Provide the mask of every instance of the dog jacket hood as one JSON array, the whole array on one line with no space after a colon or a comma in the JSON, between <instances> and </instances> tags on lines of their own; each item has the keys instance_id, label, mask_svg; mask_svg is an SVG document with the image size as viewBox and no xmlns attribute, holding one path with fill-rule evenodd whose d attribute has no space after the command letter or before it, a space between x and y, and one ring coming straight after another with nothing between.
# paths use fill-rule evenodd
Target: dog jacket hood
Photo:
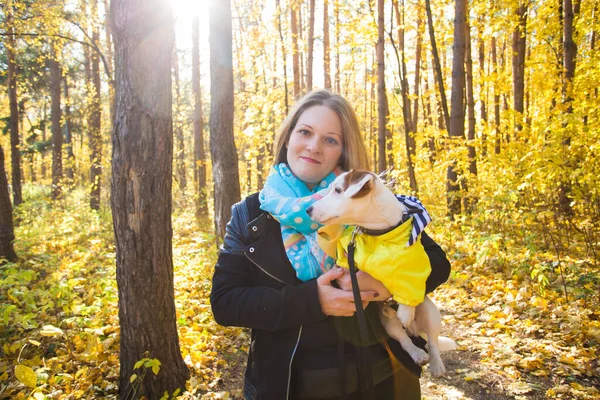
<instances>
[{"instance_id":1,"label":"dog jacket hood","mask_svg":"<svg viewBox=\"0 0 600 400\"><path fill-rule=\"evenodd\" d=\"M372 236L364 234L356 234L355 239L356 244L355 261L357 268L368 273L374 278L383 283L397 302L410 306L416 306L424 300L426 289L426 281L431 271L430 261L419 239L412 245L407 248L406 244L411 234L412 226L412 217L397 228L380 236ZM352 236L353 226L345 228L340 225L331 225L320 228L318 232L318 242L322 249L330 256L336 259L336 263L342 267L348 269L347 248Z\"/></svg>"}]
</instances>

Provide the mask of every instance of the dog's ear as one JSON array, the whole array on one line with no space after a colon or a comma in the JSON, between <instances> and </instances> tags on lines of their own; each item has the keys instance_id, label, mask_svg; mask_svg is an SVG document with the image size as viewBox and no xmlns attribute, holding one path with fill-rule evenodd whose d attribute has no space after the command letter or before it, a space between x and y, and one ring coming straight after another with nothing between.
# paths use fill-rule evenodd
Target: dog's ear
<instances>
[{"instance_id":1,"label":"dog's ear","mask_svg":"<svg viewBox=\"0 0 600 400\"><path fill-rule=\"evenodd\" d=\"M347 178L349 178L348 186L344 193L344 197L351 198L359 198L364 196L369 193L373 185L374 175L368 172L364 171L352 171L353 173L349 174Z\"/></svg>"}]
</instances>

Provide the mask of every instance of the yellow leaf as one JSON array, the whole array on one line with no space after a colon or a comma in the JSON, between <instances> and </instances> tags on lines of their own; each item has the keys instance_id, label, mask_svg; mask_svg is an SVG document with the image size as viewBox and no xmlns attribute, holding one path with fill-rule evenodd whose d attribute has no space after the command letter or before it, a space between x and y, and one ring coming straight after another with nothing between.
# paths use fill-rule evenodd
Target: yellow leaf
<instances>
[{"instance_id":1,"label":"yellow leaf","mask_svg":"<svg viewBox=\"0 0 600 400\"><path fill-rule=\"evenodd\" d=\"M137 378L137 374L132 374L132 376L130 378L130 383L133 383Z\"/></svg>"},{"instance_id":2,"label":"yellow leaf","mask_svg":"<svg viewBox=\"0 0 600 400\"><path fill-rule=\"evenodd\" d=\"M48 336L53 337L65 335L62 329L55 327L52 325L44 325L39 333L43 336Z\"/></svg>"},{"instance_id":3,"label":"yellow leaf","mask_svg":"<svg viewBox=\"0 0 600 400\"><path fill-rule=\"evenodd\" d=\"M37 383L37 376L33 370L29 367L21 364L15 367L15 375L20 382L27 386L31 388L35 388Z\"/></svg>"},{"instance_id":4,"label":"yellow leaf","mask_svg":"<svg viewBox=\"0 0 600 400\"><path fill-rule=\"evenodd\" d=\"M29 339L28 342L36 346L40 346L41 344L40 342L32 339Z\"/></svg>"}]
</instances>

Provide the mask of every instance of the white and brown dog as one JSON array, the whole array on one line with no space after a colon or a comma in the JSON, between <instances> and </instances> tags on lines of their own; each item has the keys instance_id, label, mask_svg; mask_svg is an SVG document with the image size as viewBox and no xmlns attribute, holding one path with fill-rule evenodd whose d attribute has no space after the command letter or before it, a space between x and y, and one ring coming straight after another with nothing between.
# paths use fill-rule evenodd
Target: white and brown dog
<instances>
[{"instance_id":1,"label":"white and brown dog","mask_svg":"<svg viewBox=\"0 0 600 400\"><path fill-rule=\"evenodd\" d=\"M320 234L336 241L337 249L323 249L337 259L339 265L346 266L340 260L344 255L344 247L340 248L340 236L334 238L325 230L333 225L348 225L357 226L366 231L391 231L390 229L401 225L408 210L394 195L377 175L368 171L352 170L338 176L324 197L313 204L307 211L312 220L328 226L320 229ZM397 250L406 247L406 240L391 251L386 247L390 245L389 234L384 241L374 242L361 248L361 240L356 240L356 255L367 252L373 255L394 254L393 260L385 260L376 267L385 269L392 263L395 267L404 268L403 258L408 258L406 266L408 268L415 264L415 256L421 260L425 257L428 269L424 271L424 279L417 292L418 300L410 305L404 304L400 299L397 313L388 305L382 304L380 315L382 323L388 334L400 342L401 346L419 366L429 362L432 376L442 376L446 371L439 352L456 348L456 343L451 339L440 336L441 328L441 315L434 303L425 295L424 282L430 271L429 262L420 241L411 246L417 254L405 257ZM390 269L387 274L367 268L373 259L363 259L363 263L357 258L356 262L359 269L364 270L383 283L396 300L396 294L406 292L406 281L396 293L393 288L397 287L398 274L392 272L395 276L390 280ZM426 336L429 355L423 350L413 344L404 328L412 335ZM320 241L321 247L328 247L324 242ZM413 276L412 272L405 276Z\"/></svg>"}]
</instances>

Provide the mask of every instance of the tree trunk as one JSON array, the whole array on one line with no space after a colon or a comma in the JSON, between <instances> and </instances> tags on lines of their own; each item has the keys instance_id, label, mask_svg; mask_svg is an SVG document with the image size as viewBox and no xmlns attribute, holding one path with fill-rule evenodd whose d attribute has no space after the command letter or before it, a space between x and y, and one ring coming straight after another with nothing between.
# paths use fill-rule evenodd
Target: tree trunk
<instances>
[{"instance_id":1,"label":"tree trunk","mask_svg":"<svg viewBox=\"0 0 600 400\"><path fill-rule=\"evenodd\" d=\"M194 181L197 189L196 216L199 219L208 215L207 193L206 170L206 157L204 139L204 123L202 102L200 76L199 27L199 17L195 16L192 22L192 87L194 103L193 125L194 127Z\"/></svg>"},{"instance_id":2,"label":"tree trunk","mask_svg":"<svg viewBox=\"0 0 600 400\"><path fill-rule=\"evenodd\" d=\"M492 36L491 42L492 62L494 77L493 87L494 115L494 123L495 141L494 150L495 154L500 154L501 144L502 135L500 129L500 96L498 86L498 70L497 53L497 49L496 38Z\"/></svg>"},{"instance_id":3,"label":"tree trunk","mask_svg":"<svg viewBox=\"0 0 600 400\"><path fill-rule=\"evenodd\" d=\"M434 74L440 97L441 111L446 128L449 129L450 119L444 85L441 65L436 43L431 9L430 0L425 0L429 31L430 40L432 48L432 52L434 67Z\"/></svg>"},{"instance_id":4,"label":"tree trunk","mask_svg":"<svg viewBox=\"0 0 600 400\"><path fill-rule=\"evenodd\" d=\"M313 70L314 48L314 40L315 10L315 0L310 0L309 19L308 45L307 65L307 69L306 74L307 78L306 87L307 91L311 91L313 86Z\"/></svg>"},{"instance_id":5,"label":"tree trunk","mask_svg":"<svg viewBox=\"0 0 600 400\"><path fill-rule=\"evenodd\" d=\"M174 36L171 9L162 0L114 0L111 12L115 44L116 74L116 118L113 132L112 185L111 203L116 241L116 268L119 297L120 343L120 370L119 385L121 399L128 399L134 389L136 396L158 400L166 390L170 395L178 388L184 390L189 373L181 355L177 333L173 278L171 213L172 209L172 164L173 154L171 61ZM145 357L159 360L161 364L158 375L147 369L144 379L142 368L134 371L134 364ZM132 373L137 373L138 379L130 382Z\"/></svg>"},{"instance_id":6,"label":"tree trunk","mask_svg":"<svg viewBox=\"0 0 600 400\"><path fill-rule=\"evenodd\" d=\"M484 158L487 154L487 122L488 120L486 104L487 100L487 94L485 80L485 43L483 37L483 32L480 32L478 55L479 57L479 63L480 75L479 84L480 88L479 92L480 106L480 111L483 129L482 128L481 141L481 153ZM483 20L481 23L483 24Z\"/></svg>"},{"instance_id":7,"label":"tree trunk","mask_svg":"<svg viewBox=\"0 0 600 400\"><path fill-rule=\"evenodd\" d=\"M454 38L453 51L452 81L451 104L451 112L449 130L449 135L452 143L455 139L464 138L464 124L465 120L464 109L465 69L466 33L466 0L455 0ZM446 183L447 195L448 215L452 218L461 212L461 200L460 187L458 181L458 168L456 164L456 160L451 160L447 170L447 179Z\"/></svg>"},{"instance_id":8,"label":"tree trunk","mask_svg":"<svg viewBox=\"0 0 600 400\"><path fill-rule=\"evenodd\" d=\"M389 164L386 155L386 146L389 136L387 125L389 114L389 110L387 100L385 82L385 72L384 33L384 0L378 0L378 18L377 22L378 26L378 39L376 47L377 59L377 74L378 124L378 172L383 172L388 167L390 167L394 164Z\"/></svg>"},{"instance_id":9,"label":"tree trunk","mask_svg":"<svg viewBox=\"0 0 600 400\"><path fill-rule=\"evenodd\" d=\"M12 208L5 166L4 153L2 146L0 144L0 259L4 259L10 262L14 262L18 259L13 247L13 242L15 238L14 231Z\"/></svg>"},{"instance_id":10,"label":"tree trunk","mask_svg":"<svg viewBox=\"0 0 600 400\"><path fill-rule=\"evenodd\" d=\"M341 36L340 31L339 6L339 2L335 0L334 5L334 10L335 28L334 26L335 34L335 44L336 42L335 51L335 66L334 87L334 91L339 94L341 92L340 81L340 46Z\"/></svg>"},{"instance_id":11,"label":"tree trunk","mask_svg":"<svg viewBox=\"0 0 600 400\"><path fill-rule=\"evenodd\" d=\"M106 53L106 57L107 71L109 75L108 79L109 99L110 121L110 126L111 128L114 120L114 109L115 105L114 100L114 85L113 62L113 45L111 37L111 31L110 29L111 25L109 19L109 12L110 8L109 4L109 0L103 0L104 7L106 19L105 22L105 33Z\"/></svg>"},{"instance_id":12,"label":"tree trunk","mask_svg":"<svg viewBox=\"0 0 600 400\"><path fill-rule=\"evenodd\" d=\"M466 188L470 181L475 179L477 175L476 150L475 145L475 129L476 129L474 92L473 73L472 51L470 29L469 23L466 23L466 84L467 106L467 118L468 122L467 141L467 145L469 164L469 178L463 187ZM467 195L464 202L465 210L471 212L473 207L477 201L476 195L472 189Z\"/></svg>"},{"instance_id":13,"label":"tree trunk","mask_svg":"<svg viewBox=\"0 0 600 400\"><path fill-rule=\"evenodd\" d=\"M323 32L324 54L324 88L330 90L332 89L331 82L330 59L330 42L329 23L328 4L328 0L323 0Z\"/></svg>"},{"instance_id":14,"label":"tree trunk","mask_svg":"<svg viewBox=\"0 0 600 400\"><path fill-rule=\"evenodd\" d=\"M74 161L74 157L72 141L72 129L70 107L69 86L68 79L68 75L65 75L63 79L64 85L64 135L67 159L66 162L65 174L69 181L69 185L73 185L74 181L74 175L73 171Z\"/></svg>"},{"instance_id":15,"label":"tree trunk","mask_svg":"<svg viewBox=\"0 0 600 400\"><path fill-rule=\"evenodd\" d=\"M16 61L15 56L16 42L12 25L13 13L13 9L12 2L9 2L6 8L6 24L7 28L11 34L7 36L5 44L7 57L7 82L9 102L10 114L9 126L10 132L11 154L13 200L15 206L20 205L23 201L22 197L21 182L21 165L18 104L17 89Z\"/></svg>"},{"instance_id":16,"label":"tree trunk","mask_svg":"<svg viewBox=\"0 0 600 400\"><path fill-rule=\"evenodd\" d=\"M282 12L280 4L280 0L276 0L276 10L278 18L278 30L281 43L283 66L284 88L284 94L285 114L287 115L289 111L289 105L287 79L287 54L285 46L285 41L283 36L281 16Z\"/></svg>"},{"instance_id":17,"label":"tree trunk","mask_svg":"<svg viewBox=\"0 0 600 400\"><path fill-rule=\"evenodd\" d=\"M90 208L97 211L100 207L101 189L102 158L101 118L101 102L100 95L101 91L100 68L100 63L99 56L97 51L92 51L90 55L92 90L89 119L89 130L90 158L91 162L90 173L91 188L90 193ZM95 43L99 43L99 29L97 23L93 22L92 29L92 38ZM91 12L94 17L97 17L97 0L91 0Z\"/></svg>"},{"instance_id":18,"label":"tree trunk","mask_svg":"<svg viewBox=\"0 0 600 400\"><path fill-rule=\"evenodd\" d=\"M418 189L417 184L414 165L414 161L416 153L415 134L415 125L412 116L412 103L410 97L407 74L405 50L404 29L405 10L404 1L402 3L402 15L400 12L397 0L393 0L393 8L396 15L396 24L398 28L398 44L400 55L398 58L399 70L399 76L401 84L403 118L404 122L405 145L407 157L407 168L409 177L410 187L414 193L418 193ZM398 50L394 44L395 52L398 57ZM389 31L393 31L393 26L391 26Z\"/></svg>"},{"instance_id":19,"label":"tree trunk","mask_svg":"<svg viewBox=\"0 0 600 400\"><path fill-rule=\"evenodd\" d=\"M176 173L177 180L181 189L185 192L187 185L185 162L185 149L183 128L182 111L181 92L179 76L179 61L176 46L173 46L173 58L172 56L174 84L175 90L174 125L175 137L177 142Z\"/></svg>"},{"instance_id":20,"label":"tree trunk","mask_svg":"<svg viewBox=\"0 0 600 400\"><path fill-rule=\"evenodd\" d=\"M49 63L50 79L51 109L52 152L52 198L56 199L60 197L62 188L62 149L63 139L61 127L61 82L62 78L61 67L57 59L56 49L53 49L51 59L47 62Z\"/></svg>"},{"instance_id":21,"label":"tree trunk","mask_svg":"<svg viewBox=\"0 0 600 400\"><path fill-rule=\"evenodd\" d=\"M300 94L300 85L299 56L298 37L299 31L298 33L297 10L296 1L293 0L290 6L291 20L292 47L293 74L293 80L294 98L298 98Z\"/></svg>"},{"instance_id":22,"label":"tree trunk","mask_svg":"<svg viewBox=\"0 0 600 400\"><path fill-rule=\"evenodd\" d=\"M524 113L525 62L526 42L527 4L520 4L516 11L518 19L518 24L513 33L512 47L513 81L514 105L514 110L518 113L516 118L515 125L516 131L522 130Z\"/></svg>"},{"instance_id":23,"label":"tree trunk","mask_svg":"<svg viewBox=\"0 0 600 400\"><path fill-rule=\"evenodd\" d=\"M231 10L229 0L219 5L211 1L210 12L210 31L209 35L210 47L211 102L210 125L210 145L214 186L215 221L216 233L217 238L223 238L225 231L226 225L230 218L231 206L240 200L238 161L233 132L234 102L232 56Z\"/></svg>"},{"instance_id":24,"label":"tree trunk","mask_svg":"<svg viewBox=\"0 0 600 400\"><path fill-rule=\"evenodd\" d=\"M568 119L568 115L573 114L573 107L572 86L575 73L577 50L577 46L573 39L574 33L574 17L578 10L578 3L574 6L572 0L563 0L563 11L564 15L563 22L563 67L564 71L563 86L563 100L566 107L565 114L565 121ZM572 213L571 201L570 197L571 191L571 184L568 177L561 182L559 190L559 207L562 213L568 215ZM564 131L563 148L568 149L571 143L571 137L572 133L566 122L563 125ZM565 155L565 166L569 172L573 167Z\"/></svg>"}]
</instances>

